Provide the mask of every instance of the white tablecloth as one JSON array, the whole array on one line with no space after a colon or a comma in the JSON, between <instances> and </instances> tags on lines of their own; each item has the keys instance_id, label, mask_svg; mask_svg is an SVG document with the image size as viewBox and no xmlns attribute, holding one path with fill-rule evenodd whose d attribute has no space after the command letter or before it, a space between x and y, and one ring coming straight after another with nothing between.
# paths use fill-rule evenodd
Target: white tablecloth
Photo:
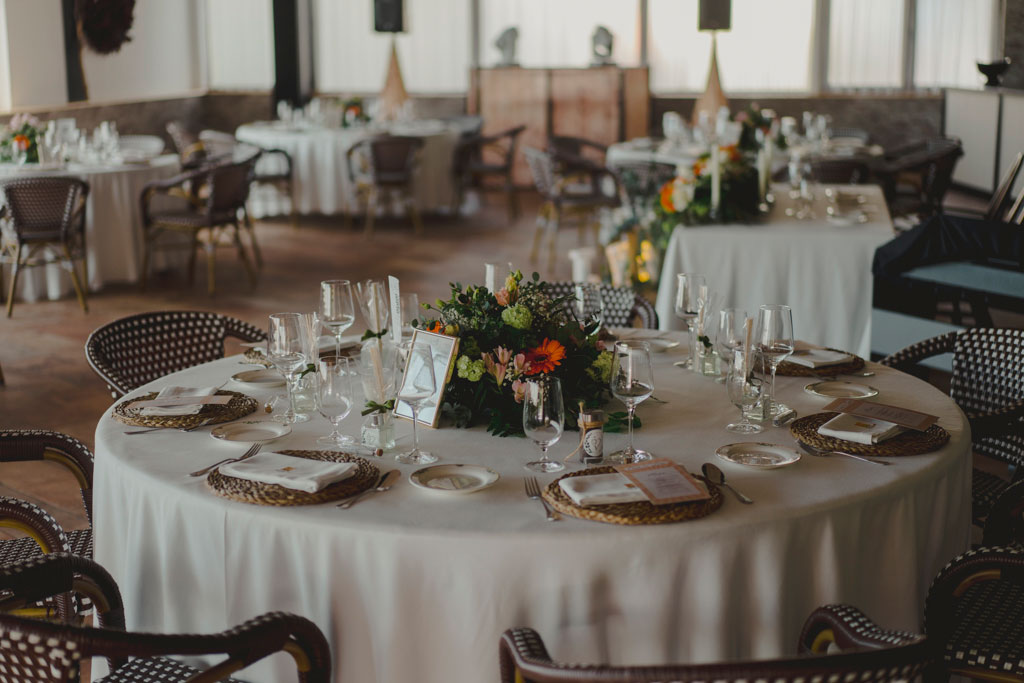
<instances>
[{"instance_id":1,"label":"white tablecloth","mask_svg":"<svg viewBox=\"0 0 1024 683\"><path fill-rule=\"evenodd\" d=\"M359 141L380 132L366 127L354 128L290 128L276 122L244 124L235 131L236 139L265 148L283 149L291 155L293 167L292 197L283 196L276 188L269 186L254 188L249 207L255 217L288 214L294 201L300 214L320 213L329 215L355 211L354 186L349 175L346 158L346 151ZM394 134L422 137L425 145L421 148L412 194L420 211L449 211L453 201L452 158L459 135L457 130L444 126L440 122L424 121L392 125L388 131Z\"/></svg>"},{"instance_id":2,"label":"white tablecloth","mask_svg":"<svg viewBox=\"0 0 1024 683\"><path fill-rule=\"evenodd\" d=\"M90 184L90 190L86 207L86 257L89 291L99 291L105 284L138 282L141 277L143 246L139 198L145 183L171 177L179 171L178 155L169 154L157 158L147 164L131 164L112 166L86 166L73 163L64 169L39 172L27 167L0 164L0 178L23 177L34 175L68 175L81 178ZM19 277L18 298L28 301L61 298L73 290L69 274L58 265L24 269ZM4 280L10 276L10 268L5 268ZM160 267L164 262L158 258L153 266Z\"/></svg>"},{"instance_id":3,"label":"white tablecloth","mask_svg":"<svg viewBox=\"0 0 1024 683\"><path fill-rule=\"evenodd\" d=\"M786 469L758 470L719 461L730 482L757 502L742 506L727 491L721 509L702 520L658 526L626 527L572 519L547 523L539 503L524 498L522 464L538 455L529 440L488 436L483 430L421 429L421 443L447 463L480 463L500 472L501 479L490 489L469 495L448 496L416 489L407 478L416 466L398 465L390 457L376 462L405 475L392 491L367 498L346 512L331 505L285 508L260 507L220 499L185 473L245 449L213 440L208 430L123 436L124 426L105 414L96 428L95 558L115 576L125 599L129 628L170 632L215 632L272 609L294 612L316 621L332 646L336 681L441 683L498 681L497 642L504 628L529 625L541 632L555 657L573 662L656 663L768 657L792 653L804 618L820 603L852 602L885 627L918 630L928 584L944 563L967 547L970 524L970 434L963 415L950 399L920 380L874 365L880 400L934 413L953 438L939 453L897 459L887 468L847 459L807 457ZM672 351L656 355L656 395L668 404L641 404L637 444L699 472L701 462L715 461L714 448L740 439L723 428L738 416L721 385L670 365L681 356ZM168 385L217 385L242 368L235 356L158 380L140 392ZM805 415L826 403L801 391L806 379L779 378L780 397ZM316 417L270 448L314 448L314 437L328 433L328 422ZM241 674L251 681L289 681L290 657L278 656ZM793 445L787 429L770 428L746 440ZM575 447L571 431L551 451L560 460ZM624 445L624 435L607 435L606 453ZM355 410L341 425L354 434L361 420ZM410 424L399 422L400 447L408 447Z\"/></svg>"},{"instance_id":4,"label":"white tablecloth","mask_svg":"<svg viewBox=\"0 0 1024 683\"><path fill-rule=\"evenodd\" d=\"M862 193L868 200L865 206L871 222L839 225L826 220L824 186L815 187L814 218L802 221L785 215L785 208L792 205L786 185L774 187L777 204L767 222L747 225L716 225L675 228L663 261L656 307L662 329L681 329L686 326L673 314L677 272L703 273L711 291L721 296L725 305L745 308L749 315L755 315L761 303L783 303L792 306L796 337L869 357L871 335L870 320L873 280L871 268L875 249L894 237L892 222L879 186L833 186Z\"/></svg>"}]
</instances>

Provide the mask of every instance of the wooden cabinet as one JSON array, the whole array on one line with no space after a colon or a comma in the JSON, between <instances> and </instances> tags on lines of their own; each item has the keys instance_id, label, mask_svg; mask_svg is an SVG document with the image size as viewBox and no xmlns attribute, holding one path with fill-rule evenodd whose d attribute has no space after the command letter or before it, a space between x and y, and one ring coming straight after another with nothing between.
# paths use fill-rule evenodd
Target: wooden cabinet
<instances>
[{"instance_id":1,"label":"wooden cabinet","mask_svg":"<svg viewBox=\"0 0 1024 683\"><path fill-rule=\"evenodd\" d=\"M605 144L648 135L650 112L649 74L647 67L625 68L611 66L584 68L534 68L502 67L478 69L472 73L469 111L483 117L485 135L520 125L528 126L520 139L520 146L543 148L549 135L568 135L585 138ZM515 180L518 185L532 185L532 180L524 159L519 155L516 161Z\"/></svg>"},{"instance_id":2,"label":"wooden cabinet","mask_svg":"<svg viewBox=\"0 0 1024 683\"><path fill-rule=\"evenodd\" d=\"M970 89L946 89L943 113L943 130L945 135L959 137L963 142L964 156L959 162L952 176L955 183L974 189L992 193L1019 151L1024 151L1024 92L1001 88ZM1024 176L1018 178L1013 192L1018 192L1024 182Z\"/></svg>"}]
</instances>

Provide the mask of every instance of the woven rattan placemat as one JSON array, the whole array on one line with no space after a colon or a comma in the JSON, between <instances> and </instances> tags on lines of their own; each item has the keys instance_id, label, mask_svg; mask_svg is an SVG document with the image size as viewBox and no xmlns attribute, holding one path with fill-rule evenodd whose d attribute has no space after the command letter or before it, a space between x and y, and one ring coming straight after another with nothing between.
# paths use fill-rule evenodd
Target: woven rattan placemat
<instances>
[{"instance_id":1,"label":"woven rattan placemat","mask_svg":"<svg viewBox=\"0 0 1024 683\"><path fill-rule=\"evenodd\" d=\"M192 428L204 423L210 425L236 420L255 411L259 403L254 399L238 392L223 390L218 390L215 395L231 395L231 400L226 404L212 404L204 405L200 412L192 415L170 416L144 416L140 414L142 408L130 408L129 406L138 401L154 399L158 394L155 392L123 401L114 408L113 418L130 425L163 428Z\"/></svg>"},{"instance_id":2,"label":"woven rattan placemat","mask_svg":"<svg viewBox=\"0 0 1024 683\"><path fill-rule=\"evenodd\" d=\"M924 432L909 430L902 433L881 443L868 445L821 435L817 433L818 427L839 414L835 412L824 412L810 415L795 420L790 426L791 433L799 441L819 449L834 450L869 456L904 456L925 454L937 450L946 444L950 437L949 433L940 426L933 424Z\"/></svg>"},{"instance_id":3,"label":"woven rattan placemat","mask_svg":"<svg viewBox=\"0 0 1024 683\"><path fill-rule=\"evenodd\" d=\"M808 377L819 376L828 376L860 371L864 366L866 362L860 357L838 349L828 348L828 350L850 355L852 360L844 363L813 368L807 367L785 360L780 363L776 371L776 375L783 376Z\"/></svg>"},{"instance_id":4,"label":"woven rattan placemat","mask_svg":"<svg viewBox=\"0 0 1024 683\"><path fill-rule=\"evenodd\" d=\"M692 502L661 505L656 506L647 501L600 505L585 507L577 506L562 490L559 485L560 480L569 477L611 473L615 471L613 467L603 466L565 474L549 484L543 491L543 498L554 508L562 513L576 518L622 525L640 525L659 524L683 521L704 517L720 507L722 502L722 494L718 487L697 476L707 487L711 495L710 499Z\"/></svg>"},{"instance_id":5,"label":"woven rattan placemat","mask_svg":"<svg viewBox=\"0 0 1024 683\"><path fill-rule=\"evenodd\" d=\"M336 501L369 489L376 483L379 477L378 467L367 460L351 454L334 451L283 450L275 452L298 457L333 462L352 462L358 465L357 471L351 476L311 494L278 485L266 484L224 475L218 470L211 471L207 478L207 486L218 495L239 502L270 506L293 506L317 504Z\"/></svg>"},{"instance_id":6,"label":"woven rattan placemat","mask_svg":"<svg viewBox=\"0 0 1024 683\"><path fill-rule=\"evenodd\" d=\"M246 362L263 366L267 368L272 368L273 364L269 361L261 348L253 347L246 350L243 355Z\"/></svg>"}]
</instances>

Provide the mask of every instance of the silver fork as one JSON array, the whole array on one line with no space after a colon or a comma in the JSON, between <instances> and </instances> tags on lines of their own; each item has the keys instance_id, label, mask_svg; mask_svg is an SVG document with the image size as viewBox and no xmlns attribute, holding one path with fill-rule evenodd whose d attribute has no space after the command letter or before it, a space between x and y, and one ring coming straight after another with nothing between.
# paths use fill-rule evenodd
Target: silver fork
<instances>
[{"instance_id":1,"label":"silver fork","mask_svg":"<svg viewBox=\"0 0 1024 683\"><path fill-rule=\"evenodd\" d=\"M549 507L548 503L542 498L538 480L534 477L526 477L524 480L525 491L528 498L540 501L545 509L547 521L556 521L561 519L560 514Z\"/></svg>"},{"instance_id":2,"label":"silver fork","mask_svg":"<svg viewBox=\"0 0 1024 683\"><path fill-rule=\"evenodd\" d=\"M162 427L157 427L153 428L148 428L140 430L124 431L123 434L128 435L132 435L148 433L158 431L162 431L176 428ZM187 428L181 427L176 429L182 432L191 432L208 425L213 421L213 418L208 418L195 425Z\"/></svg>"},{"instance_id":3,"label":"silver fork","mask_svg":"<svg viewBox=\"0 0 1024 683\"><path fill-rule=\"evenodd\" d=\"M262 443L254 443L241 457L228 458L196 471L191 472L189 476L196 477L205 475L214 469L224 464L232 462L239 462L250 458L258 453L262 447Z\"/></svg>"}]
</instances>

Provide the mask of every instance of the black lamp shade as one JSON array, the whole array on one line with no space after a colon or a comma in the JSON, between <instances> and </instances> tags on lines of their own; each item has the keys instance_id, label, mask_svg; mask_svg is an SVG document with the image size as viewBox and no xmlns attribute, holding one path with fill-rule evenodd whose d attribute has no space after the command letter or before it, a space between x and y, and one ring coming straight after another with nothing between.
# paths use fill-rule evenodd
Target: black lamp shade
<instances>
[{"instance_id":1,"label":"black lamp shade","mask_svg":"<svg viewBox=\"0 0 1024 683\"><path fill-rule=\"evenodd\" d=\"M731 0L700 0L699 5L699 30L703 31L718 30L729 30L731 27Z\"/></svg>"}]
</instances>

